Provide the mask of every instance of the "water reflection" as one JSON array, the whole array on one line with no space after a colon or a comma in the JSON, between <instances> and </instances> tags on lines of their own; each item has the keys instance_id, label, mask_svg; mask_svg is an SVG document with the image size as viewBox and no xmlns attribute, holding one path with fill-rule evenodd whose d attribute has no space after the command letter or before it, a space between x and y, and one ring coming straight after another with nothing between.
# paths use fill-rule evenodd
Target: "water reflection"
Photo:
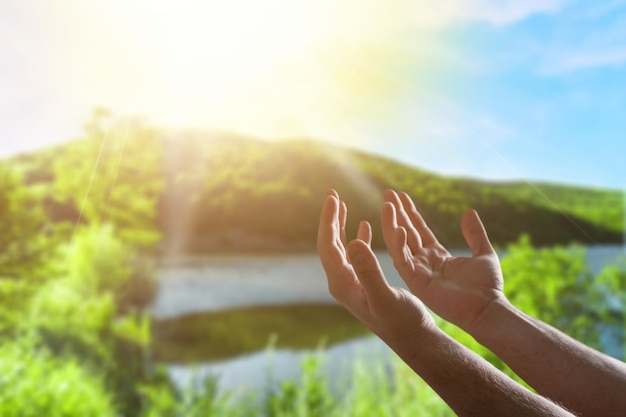
<instances>
[{"instance_id":1,"label":"water reflection","mask_svg":"<svg viewBox=\"0 0 626 417\"><path fill-rule=\"evenodd\" d=\"M228 258L204 258L191 262L185 260L164 266L160 273L160 295L152 309L154 320L154 339L153 352L157 361L166 364L170 375L179 387L189 383L193 375L200 379L208 374L218 376L220 390L238 389L243 386L256 387L267 387L269 369L276 381L298 378L300 361L324 341L327 348L327 368L336 375L350 375L337 373L352 363L357 351L374 360L389 355L388 348L332 300L317 255L312 254L297 255L265 257L235 256ZM587 248L587 262L592 272L596 273L624 253L621 246L595 246ZM618 329L617 337L603 331L602 341L608 353L616 356L622 352L623 329ZM397 275L389 256L381 252L378 259L391 284L402 286L402 281ZM268 354L268 343L274 334L276 338L275 348ZM467 256L467 252L461 252L454 255Z\"/></svg>"},{"instance_id":2,"label":"water reflection","mask_svg":"<svg viewBox=\"0 0 626 417\"><path fill-rule=\"evenodd\" d=\"M153 324L153 354L156 361L163 363L188 364L213 362L241 356L266 349L271 338L275 340L274 345L276 349L304 350L314 348L322 343L326 346L331 346L370 334L368 329L361 324L340 306L329 304L310 303L273 306L258 306L203 313L197 313L166 319L156 319Z\"/></svg>"}]
</instances>

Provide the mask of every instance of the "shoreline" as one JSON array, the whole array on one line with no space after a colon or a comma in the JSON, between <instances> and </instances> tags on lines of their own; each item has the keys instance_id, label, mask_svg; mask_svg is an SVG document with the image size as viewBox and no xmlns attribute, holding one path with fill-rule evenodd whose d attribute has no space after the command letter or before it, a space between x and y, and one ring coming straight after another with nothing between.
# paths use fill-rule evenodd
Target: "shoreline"
<instances>
[{"instance_id":1,"label":"shoreline","mask_svg":"<svg viewBox=\"0 0 626 417\"><path fill-rule=\"evenodd\" d=\"M176 317L187 314L264 305L280 305L298 303L336 303L328 291L326 277L317 254L313 252L283 254L233 254L189 255L166 258L161 261L157 268L156 280L158 287L158 295L149 308L150 313L156 318ZM620 258L625 260L621 264L626 266L626 258L622 246L614 245L586 247L588 268L594 273L599 272L605 265L618 263ZM390 284L395 286L406 287L393 266L393 261L386 251L376 251L381 266ZM468 251L453 251L454 256L472 256ZM499 252L501 258L506 254Z\"/></svg>"}]
</instances>

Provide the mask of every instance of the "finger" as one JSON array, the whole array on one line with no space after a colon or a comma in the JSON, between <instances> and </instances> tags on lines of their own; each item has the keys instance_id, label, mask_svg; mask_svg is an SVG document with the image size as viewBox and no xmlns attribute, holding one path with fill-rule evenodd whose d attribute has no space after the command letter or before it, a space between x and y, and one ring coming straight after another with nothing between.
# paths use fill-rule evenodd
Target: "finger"
<instances>
[{"instance_id":1,"label":"finger","mask_svg":"<svg viewBox=\"0 0 626 417\"><path fill-rule=\"evenodd\" d=\"M424 246L430 246L438 243L437 239L426 223L421 215L416 208L414 203L408 194L404 192L400 192L399 195L400 200L409 218L411 223L421 237L423 247Z\"/></svg>"},{"instance_id":2,"label":"finger","mask_svg":"<svg viewBox=\"0 0 626 417\"><path fill-rule=\"evenodd\" d=\"M391 290L385 278L381 268L371 248L364 242L360 240L353 240L348 246L348 252L352 261L352 265L362 287L368 302L378 301L383 302L387 297L391 295Z\"/></svg>"},{"instance_id":3,"label":"finger","mask_svg":"<svg viewBox=\"0 0 626 417\"><path fill-rule=\"evenodd\" d=\"M471 209L463 213L461 225L463 235L473 255L476 256L495 253L495 252L490 242L485 229L476 211Z\"/></svg>"},{"instance_id":4,"label":"finger","mask_svg":"<svg viewBox=\"0 0 626 417\"><path fill-rule=\"evenodd\" d=\"M326 196L332 196L339 200L339 212L338 216L339 222L339 232L336 237L340 245L342 253L345 255L346 237L345 228L347 217L347 207L344 202L340 199L337 191L331 188L326 191Z\"/></svg>"},{"instance_id":5,"label":"finger","mask_svg":"<svg viewBox=\"0 0 626 417\"><path fill-rule=\"evenodd\" d=\"M395 230L398 226L397 221L395 206L391 202L387 201L383 204L381 218L383 238L388 251L392 251L392 246L393 238Z\"/></svg>"},{"instance_id":6,"label":"finger","mask_svg":"<svg viewBox=\"0 0 626 417\"><path fill-rule=\"evenodd\" d=\"M366 221L361 221L359 225L359 228L357 234L357 239L358 239L366 243L368 246L371 245L372 234L372 230L370 224Z\"/></svg>"},{"instance_id":7,"label":"finger","mask_svg":"<svg viewBox=\"0 0 626 417\"><path fill-rule=\"evenodd\" d=\"M409 285L408 278L413 276L414 278L415 266L412 260L413 258L411 251L407 244L407 237L406 230L402 227L398 227L395 231L393 238L392 245L391 255L394 263L394 267L398 270L398 272L405 282Z\"/></svg>"},{"instance_id":8,"label":"finger","mask_svg":"<svg viewBox=\"0 0 626 417\"><path fill-rule=\"evenodd\" d=\"M409 246L414 254L418 249L422 247L422 240L420 235L417 230L413 225L407 213L401 200L396 192L392 190L387 190L385 193L385 199L394 204L396 211L397 222L399 226L401 226L405 228L407 232L407 241Z\"/></svg>"},{"instance_id":9,"label":"finger","mask_svg":"<svg viewBox=\"0 0 626 417\"><path fill-rule=\"evenodd\" d=\"M338 194L337 191L331 188L326 191L326 196L331 195L338 199L338 200L340 199Z\"/></svg>"},{"instance_id":10,"label":"finger","mask_svg":"<svg viewBox=\"0 0 626 417\"><path fill-rule=\"evenodd\" d=\"M345 255L343 248L339 243L338 239L339 231L339 222L338 218L339 206L339 201L334 195L327 195L324 201L319 221L317 243L317 250L323 265L325 269L340 265L344 263Z\"/></svg>"},{"instance_id":11,"label":"finger","mask_svg":"<svg viewBox=\"0 0 626 417\"><path fill-rule=\"evenodd\" d=\"M344 201L340 201L339 212L338 216L339 220L339 237L340 241L344 247L347 245L346 231L345 230L347 219L347 207Z\"/></svg>"},{"instance_id":12,"label":"finger","mask_svg":"<svg viewBox=\"0 0 626 417\"><path fill-rule=\"evenodd\" d=\"M340 224L339 213L341 205L337 192L331 189L326 194L320 218L317 246L318 252L327 277L329 290L332 296L338 301L356 317L372 329L367 304L364 293L352 266L349 264L344 247L339 238L340 230ZM362 231L362 237L367 238L366 231Z\"/></svg>"}]
</instances>

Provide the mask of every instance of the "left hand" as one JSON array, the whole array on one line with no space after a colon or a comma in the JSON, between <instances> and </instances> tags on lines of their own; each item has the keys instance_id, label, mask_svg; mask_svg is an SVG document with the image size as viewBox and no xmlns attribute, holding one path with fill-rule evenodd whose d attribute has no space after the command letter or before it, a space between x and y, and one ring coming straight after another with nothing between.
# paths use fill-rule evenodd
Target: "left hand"
<instances>
[{"instance_id":1,"label":"left hand","mask_svg":"<svg viewBox=\"0 0 626 417\"><path fill-rule=\"evenodd\" d=\"M347 209L334 190L330 190L326 196L321 214L318 232L317 249L328 280L329 289L334 298L396 351L410 349L410 345L420 339L423 332L437 329L433 318L419 299L404 289L392 287L388 284L377 260L370 246L371 238L371 228L367 222L361 222L356 239L347 244L345 234Z\"/></svg>"}]
</instances>

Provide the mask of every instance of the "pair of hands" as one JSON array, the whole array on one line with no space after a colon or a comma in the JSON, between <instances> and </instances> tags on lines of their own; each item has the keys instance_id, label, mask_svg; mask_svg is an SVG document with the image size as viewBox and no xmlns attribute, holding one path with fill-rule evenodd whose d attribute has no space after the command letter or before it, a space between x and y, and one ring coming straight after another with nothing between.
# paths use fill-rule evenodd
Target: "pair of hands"
<instances>
[{"instance_id":1,"label":"pair of hands","mask_svg":"<svg viewBox=\"0 0 626 417\"><path fill-rule=\"evenodd\" d=\"M344 307L390 345L399 349L415 340L421 339L426 332L436 330L436 325L425 304L438 315L471 333L493 302L505 299L503 292L503 279L498 259L476 212L471 210L464 212L461 223L462 233L472 252L473 257L454 257L438 241L426 224L408 195L387 189L382 212L382 228L384 240L396 268L411 292L389 285L371 248L371 227L367 222L361 221L355 241L347 242L345 230L347 208L334 190L329 190L324 201L318 232L317 249L327 276L330 292Z\"/></svg>"}]
</instances>

